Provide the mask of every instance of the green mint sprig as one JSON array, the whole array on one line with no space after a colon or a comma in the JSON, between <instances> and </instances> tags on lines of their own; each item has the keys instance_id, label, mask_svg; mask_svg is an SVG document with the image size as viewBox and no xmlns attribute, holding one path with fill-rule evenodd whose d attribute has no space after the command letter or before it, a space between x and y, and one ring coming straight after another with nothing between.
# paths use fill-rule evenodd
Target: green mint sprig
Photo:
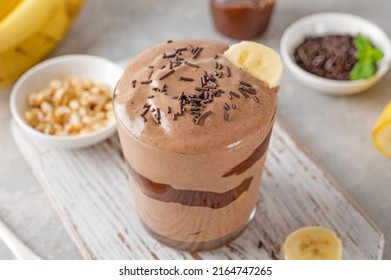
<instances>
[{"instance_id":1,"label":"green mint sprig","mask_svg":"<svg viewBox=\"0 0 391 280\"><path fill-rule=\"evenodd\" d=\"M356 55L357 61L353 68L350 72L350 79L353 80L366 79L372 77L376 72L376 67L375 63L381 60L384 56L382 51L372 46L372 44L361 34L357 34L353 40L353 44L356 50Z\"/></svg>"}]
</instances>

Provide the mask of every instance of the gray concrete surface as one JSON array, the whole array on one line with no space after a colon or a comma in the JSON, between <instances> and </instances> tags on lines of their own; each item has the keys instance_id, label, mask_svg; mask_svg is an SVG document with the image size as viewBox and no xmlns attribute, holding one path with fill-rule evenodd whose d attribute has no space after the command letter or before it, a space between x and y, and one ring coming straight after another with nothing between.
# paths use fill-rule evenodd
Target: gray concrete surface
<instances>
[{"instance_id":1,"label":"gray concrete surface","mask_svg":"<svg viewBox=\"0 0 391 280\"><path fill-rule=\"evenodd\" d=\"M391 220L389 216L391 212L391 159L386 159L375 150L370 140L370 130L381 110L391 98L391 72L374 88L364 93L349 97L333 97L321 95L302 86L286 71L281 88L278 116L284 121L291 131L328 170L348 193L380 228L386 236L385 259L391 259ZM207 0L167 0L163 1L141 0L128 1L124 0L108 1L102 0L88 0L67 36L50 56L74 53L85 53L97 55L116 61L132 57L142 50L156 43L170 39L190 37L220 39L229 43L233 41L223 37L214 30L210 19ZM10 134L9 125L10 115L8 107L9 96L1 93L0 103L0 217L24 242L45 259L79 259L80 255L68 236L55 212L14 143ZM277 0L277 5L269 31L259 41L278 49L280 37L288 25L297 19L308 14L326 11L339 11L352 13L365 17L380 26L390 35L391 31L390 11L391 4L389 0L366 1L362 0L331 0L327 1L285 0ZM0 240L0 259L13 259L12 255Z\"/></svg>"}]
</instances>

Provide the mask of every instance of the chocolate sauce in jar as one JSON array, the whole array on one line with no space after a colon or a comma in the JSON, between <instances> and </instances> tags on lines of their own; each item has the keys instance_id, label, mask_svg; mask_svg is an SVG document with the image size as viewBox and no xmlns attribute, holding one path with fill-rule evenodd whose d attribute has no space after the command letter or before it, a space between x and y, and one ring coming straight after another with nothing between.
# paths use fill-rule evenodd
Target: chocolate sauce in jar
<instances>
[{"instance_id":1,"label":"chocolate sauce in jar","mask_svg":"<svg viewBox=\"0 0 391 280\"><path fill-rule=\"evenodd\" d=\"M218 31L224 35L231 38L244 40L254 38L262 35L268 27L274 6L275 0L210 0L210 6L215 26Z\"/></svg>"}]
</instances>

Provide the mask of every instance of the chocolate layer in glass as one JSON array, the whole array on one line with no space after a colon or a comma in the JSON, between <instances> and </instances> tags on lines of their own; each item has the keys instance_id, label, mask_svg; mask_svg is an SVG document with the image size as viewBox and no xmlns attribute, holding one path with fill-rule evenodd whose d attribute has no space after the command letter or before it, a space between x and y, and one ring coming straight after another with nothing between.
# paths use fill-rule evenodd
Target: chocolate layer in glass
<instances>
[{"instance_id":1,"label":"chocolate layer in glass","mask_svg":"<svg viewBox=\"0 0 391 280\"><path fill-rule=\"evenodd\" d=\"M278 88L270 88L264 83L236 67L222 56L228 45L219 42L204 40L180 40L156 45L146 50L133 59L126 69L115 90L114 109L121 143L129 172L129 180L133 190L138 212L142 222L151 234L160 241L178 249L194 251L216 248L237 237L247 225L254 213L276 108Z\"/></svg>"}]
</instances>

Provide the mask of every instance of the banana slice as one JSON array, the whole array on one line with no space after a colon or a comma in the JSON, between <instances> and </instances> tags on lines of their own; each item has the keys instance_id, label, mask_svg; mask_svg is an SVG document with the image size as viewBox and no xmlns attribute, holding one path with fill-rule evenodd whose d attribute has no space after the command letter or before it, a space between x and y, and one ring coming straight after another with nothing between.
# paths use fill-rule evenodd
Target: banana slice
<instances>
[{"instance_id":1,"label":"banana slice","mask_svg":"<svg viewBox=\"0 0 391 280\"><path fill-rule=\"evenodd\" d=\"M224 53L224 57L236 66L251 74L253 76L268 84L270 88L278 87L282 78L283 66L279 54L270 48L258 43L247 41L243 41L233 45Z\"/></svg>"},{"instance_id":2,"label":"banana slice","mask_svg":"<svg viewBox=\"0 0 391 280\"><path fill-rule=\"evenodd\" d=\"M297 230L288 235L283 246L284 258L287 260L340 260L342 257L342 242L333 231L319 226L315 226L311 227L304 227Z\"/></svg>"},{"instance_id":3,"label":"banana slice","mask_svg":"<svg viewBox=\"0 0 391 280\"><path fill-rule=\"evenodd\" d=\"M391 158L391 100L386 106L382 112L375 125L372 131L372 139L377 149L384 155Z\"/></svg>"}]
</instances>

